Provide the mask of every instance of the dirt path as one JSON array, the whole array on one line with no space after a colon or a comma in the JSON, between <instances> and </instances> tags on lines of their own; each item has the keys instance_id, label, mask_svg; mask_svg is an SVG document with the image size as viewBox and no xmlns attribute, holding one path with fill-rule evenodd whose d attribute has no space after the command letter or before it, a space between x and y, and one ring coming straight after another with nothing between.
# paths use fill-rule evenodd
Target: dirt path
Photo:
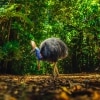
<instances>
[{"instance_id":1,"label":"dirt path","mask_svg":"<svg viewBox=\"0 0 100 100\"><path fill-rule=\"evenodd\" d=\"M0 100L85 100L100 100L100 74L67 74L65 75L61 75L56 79L54 80L51 76L41 75L36 76L36 75L17 76L11 75L0 75Z\"/></svg>"}]
</instances>

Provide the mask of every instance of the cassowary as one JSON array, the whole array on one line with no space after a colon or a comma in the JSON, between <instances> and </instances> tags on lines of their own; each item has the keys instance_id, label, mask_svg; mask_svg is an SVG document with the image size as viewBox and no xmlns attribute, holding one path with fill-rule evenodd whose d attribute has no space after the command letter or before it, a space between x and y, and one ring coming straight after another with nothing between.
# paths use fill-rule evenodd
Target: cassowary
<instances>
[{"instance_id":1,"label":"cassowary","mask_svg":"<svg viewBox=\"0 0 100 100\"><path fill-rule=\"evenodd\" d=\"M37 47L35 42L33 41L31 41L31 44L32 48L31 53L35 51L36 56L38 60L38 66L39 68L39 64L40 60L47 61L53 63L54 67L53 65L53 76L56 77L60 74L59 73L57 66L57 62L58 60L66 58L68 54L68 49L66 45L63 41L58 38L52 37L54 38L49 38L45 40L40 44L40 48Z\"/></svg>"}]
</instances>

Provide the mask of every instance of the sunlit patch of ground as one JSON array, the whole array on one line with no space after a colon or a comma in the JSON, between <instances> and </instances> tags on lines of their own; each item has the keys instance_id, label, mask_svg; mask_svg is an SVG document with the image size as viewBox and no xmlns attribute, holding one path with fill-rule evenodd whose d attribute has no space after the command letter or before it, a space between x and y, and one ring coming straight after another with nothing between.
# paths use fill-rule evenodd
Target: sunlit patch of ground
<instances>
[{"instance_id":1,"label":"sunlit patch of ground","mask_svg":"<svg viewBox=\"0 0 100 100\"><path fill-rule=\"evenodd\" d=\"M16 76L12 75L0 75L0 100L100 100L100 74L67 74L63 75L60 75L57 79L53 79L53 77L52 76L48 76L44 75L43 76L39 75L38 76L34 75Z\"/></svg>"}]
</instances>

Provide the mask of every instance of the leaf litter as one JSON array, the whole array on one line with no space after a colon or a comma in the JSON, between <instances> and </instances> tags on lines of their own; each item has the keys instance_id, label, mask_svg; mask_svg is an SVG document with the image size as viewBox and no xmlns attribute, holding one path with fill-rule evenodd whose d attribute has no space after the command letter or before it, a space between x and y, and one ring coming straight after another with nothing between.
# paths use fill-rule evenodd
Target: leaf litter
<instances>
[{"instance_id":1,"label":"leaf litter","mask_svg":"<svg viewBox=\"0 0 100 100\"><path fill-rule=\"evenodd\" d=\"M85 100L100 100L100 74L64 74L57 77L59 78L53 79L53 77L49 75L27 75L23 76L7 75L0 75L0 100Z\"/></svg>"}]
</instances>

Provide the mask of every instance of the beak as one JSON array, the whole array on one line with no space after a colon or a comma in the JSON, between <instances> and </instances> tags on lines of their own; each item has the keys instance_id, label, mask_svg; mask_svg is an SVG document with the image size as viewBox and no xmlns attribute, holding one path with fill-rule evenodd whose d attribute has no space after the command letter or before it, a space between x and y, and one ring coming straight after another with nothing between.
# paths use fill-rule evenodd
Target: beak
<instances>
[{"instance_id":1,"label":"beak","mask_svg":"<svg viewBox=\"0 0 100 100\"><path fill-rule=\"evenodd\" d=\"M40 60L38 60L37 63L38 70L40 70Z\"/></svg>"},{"instance_id":2,"label":"beak","mask_svg":"<svg viewBox=\"0 0 100 100\"><path fill-rule=\"evenodd\" d=\"M30 52L30 54L33 54L35 51L35 49L32 49Z\"/></svg>"}]
</instances>

